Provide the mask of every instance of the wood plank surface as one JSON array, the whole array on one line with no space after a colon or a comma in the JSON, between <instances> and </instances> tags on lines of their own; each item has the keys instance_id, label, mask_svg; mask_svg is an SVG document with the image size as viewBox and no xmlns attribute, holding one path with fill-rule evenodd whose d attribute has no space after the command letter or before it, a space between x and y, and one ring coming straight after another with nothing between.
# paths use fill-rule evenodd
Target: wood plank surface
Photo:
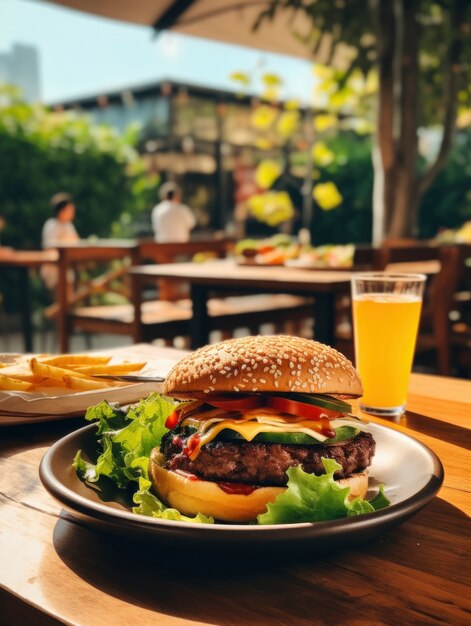
<instances>
[{"instance_id":1,"label":"wood plank surface","mask_svg":"<svg viewBox=\"0 0 471 626\"><path fill-rule=\"evenodd\" d=\"M316 292L337 292L350 288L351 271L331 271L319 270L307 271L300 269L288 267L272 267L242 266L238 265L231 259L200 263L180 263L149 265L134 267L129 270L132 274L143 277L164 278L171 278L189 281L194 284L203 284L221 288L259 288L263 291L273 289L280 290L280 287L285 287L287 291Z\"/></svg>"},{"instance_id":2,"label":"wood plank surface","mask_svg":"<svg viewBox=\"0 0 471 626\"><path fill-rule=\"evenodd\" d=\"M471 623L470 564L471 463L470 444L471 382L414 374L411 380L408 412L396 422L376 420L409 434L430 446L440 456L445 468L445 483L438 496L415 516L370 544L326 555L308 555L285 558L275 552L261 557L242 551L239 559L221 554L174 553L95 530L71 518L41 486L37 473L40 459L52 442L82 425L81 419L0 429L0 624L69 624L87 626L218 624L231 626L287 624L411 625L446 624L457 626ZM143 346L140 353L155 357L182 354Z\"/></svg>"}]
</instances>

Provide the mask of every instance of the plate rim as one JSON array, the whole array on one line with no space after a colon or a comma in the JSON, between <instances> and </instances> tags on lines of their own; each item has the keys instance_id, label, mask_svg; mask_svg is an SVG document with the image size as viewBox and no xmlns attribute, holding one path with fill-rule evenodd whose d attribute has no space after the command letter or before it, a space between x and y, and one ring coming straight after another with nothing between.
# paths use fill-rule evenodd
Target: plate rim
<instances>
[{"instance_id":1,"label":"plate rim","mask_svg":"<svg viewBox=\"0 0 471 626\"><path fill-rule=\"evenodd\" d=\"M309 530L311 534L322 535L324 531L340 533L370 526L383 525L402 518L406 519L431 501L443 485L444 477L444 467L438 455L428 446L414 437L399 430L374 422L369 424L382 431L394 433L411 441L420 447L429 457L432 462L433 468L427 483L417 491L402 501L375 512L334 520L285 524L257 525L216 523L206 524L154 518L111 507L104 503L92 501L63 484L53 472L52 463L54 457L63 447L72 441L90 433L97 425L93 423L73 431L58 440L44 453L39 466L39 477L44 488L73 515L77 513L100 522L117 525L123 522L123 529L131 527L135 529L158 532L170 529L174 532L183 531L196 531L202 535L231 532L242 535L277 534L296 533L296 531Z\"/></svg>"}]
</instances>

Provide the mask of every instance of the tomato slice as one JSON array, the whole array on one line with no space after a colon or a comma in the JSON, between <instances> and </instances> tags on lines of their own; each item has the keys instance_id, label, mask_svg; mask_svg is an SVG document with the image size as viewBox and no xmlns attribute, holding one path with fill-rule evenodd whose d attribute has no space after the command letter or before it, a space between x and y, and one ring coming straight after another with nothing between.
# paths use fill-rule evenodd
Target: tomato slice
<instances>
[{"instance_id":1,"label":"tomato slice","mask_svg":"<svg viewBox=\"0 0 471 626\"><path fill-rule=\"evenodd\" d=\"M206 398L206 403L216 407L224 409L228 411L248 411L259 407L265 404L264 398L262 396L254 395L241 396L240 394L218 394L212 395L208 394Z\"/></svg>"},{"instance_id":2,"label":"tomato slice","mask_svg":"<svg viewBox=\"0 0 471 626\"><path fill-rule=\"evenodd\" d=\"M316 406L293 400L289 398L274 396L266 396L266 405L280 412L316 420L326 417L329 419L337 418L341 413Z\"/></svg>"},{"instance_id":3,"label":"tomato slice","mask_svg":"<svg viewBox=\"0 0 471 626\"><path fill-rule=\"evenodd\" d=\"M165 425L168 429L172 429L176 427L179 422L180 418L180 412L176 410L175 410L166 418Z\"/></svg>"}]
</instances>

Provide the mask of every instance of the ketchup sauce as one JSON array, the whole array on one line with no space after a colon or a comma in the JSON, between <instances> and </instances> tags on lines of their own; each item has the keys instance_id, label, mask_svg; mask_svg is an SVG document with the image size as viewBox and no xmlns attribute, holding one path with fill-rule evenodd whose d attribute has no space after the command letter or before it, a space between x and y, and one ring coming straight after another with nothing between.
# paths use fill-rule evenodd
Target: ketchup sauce
<instances>
[{"instance_id":1,"label":"ketchup sauce","mask_svg":"<svg viewBox=\"0 0 471 626\"><path fill-rule=\"evenodd\" d=\"M216 483L221 490L230 495L249 495L254 492L257 487L241 483L221 482Z\"/></svg>"}]
</instances>

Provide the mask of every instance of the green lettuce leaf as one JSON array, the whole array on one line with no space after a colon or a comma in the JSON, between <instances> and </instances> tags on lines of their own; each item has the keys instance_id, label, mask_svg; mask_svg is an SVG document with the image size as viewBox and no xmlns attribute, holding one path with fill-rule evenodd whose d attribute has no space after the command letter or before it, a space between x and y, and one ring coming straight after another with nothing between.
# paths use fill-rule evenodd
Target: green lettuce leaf
<instances>
[{"instance_id":1,"label":"green lettuce leaf","mask_svg":"<svg viewBox=\"0 0 471 626\"><path fill-rule=\"evenodd\" d=\"M259 524L277 524L324 521L372 512L389 504L382 488L377 496L371 502L360 498L349 501L348 496L350 488L339 486L334 479L334 473L342 467L335 460L322 458L326 474L318 476L304 472L300 466L292 467L287 470L288 480L287 490L278 496L274 502L268 504L266 513L260 515L256 518Z\"/></svg>"},{"instance_id":2,"label":"green lettuce leaf","mask_svg":"<svg viewBox=\"0 0 471 626\"><path fill-rule=\"evenodd\" d=\"M167 508L152 492L148 472L150 454L153 448L159 446L163 435L168 431L164 421L177 406L155 392L125 412L117 405L104 401L97 405L88 409L84 419L88 421L97 421L96 433L100 451L96 464L86 461L79 450L74 458L73 465L81 479L90 484L97 483L102 476L112 480L120 489L135 485L136 491L133 496L133 502L139 506L133 507L133 512L158 518L201 523L214 523L213 519L200 514L193 518L184 516L175 509Z\"/></svg>"},{"instance_id":3,"label":"green lettuce leaf","mask_svg":"<svg viewBox=\"0 0 471 626\"><path fill-rule=\"evenodd\" d=\"M81 478L89 482L97 482L101 476L109 477L119 488L124 488L133 482L137 483L154 447L159 446L163 434L168 430L165 426L165 421L168 416L175 408L175 404L168 401L159 394L155 393L124 412L118 405L104 401L97 405L88 409L84 419L88 421L96 421L100 452L95 465L88 463L84 460L80 451L76 455L73 465ZM138 459L147 458L145 462L138 464L133 463Z\"/></svg>"}]
</instances>

